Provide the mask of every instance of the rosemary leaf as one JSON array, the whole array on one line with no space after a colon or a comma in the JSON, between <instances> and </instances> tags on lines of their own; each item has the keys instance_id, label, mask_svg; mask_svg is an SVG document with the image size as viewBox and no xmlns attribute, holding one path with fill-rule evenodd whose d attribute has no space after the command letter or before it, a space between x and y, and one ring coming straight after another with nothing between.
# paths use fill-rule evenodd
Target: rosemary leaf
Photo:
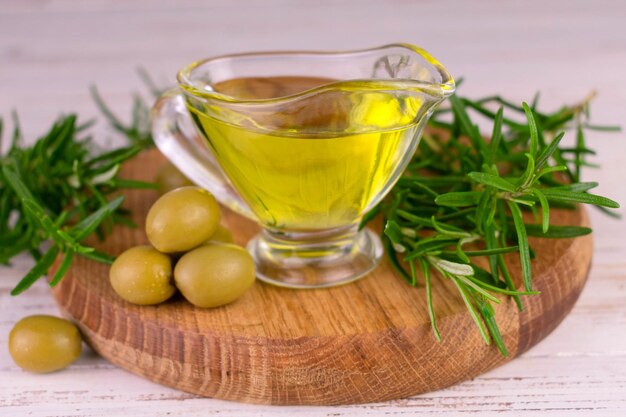
<instances>
[{"instance_id":1,"label":"rosemary leaf","mask_svg":"<svg viewBox=\"0 0 626 417\"><path fill-rule=\"evenodd\" d=\"M517 234L517 238L521 263L522 275L525 289L531 292L532 282L530 259L530 255L526 230L521 211L519 207L515 202L509 201L508 205L511 212Z\"/></svg>"},{"instance_id":2,"label":"rosemary leaf","mask_svg":"<svg viewBox=\"0 0 626 417\"><path fill-rule=\"evenodd\" d=\"M33 268L25 275L11 292L12 297L13 296L20 294L32 286L32 284L47 272L54 262L59 251L59 247L53 245L37 262Z\"/></svg>"}]
</instances>

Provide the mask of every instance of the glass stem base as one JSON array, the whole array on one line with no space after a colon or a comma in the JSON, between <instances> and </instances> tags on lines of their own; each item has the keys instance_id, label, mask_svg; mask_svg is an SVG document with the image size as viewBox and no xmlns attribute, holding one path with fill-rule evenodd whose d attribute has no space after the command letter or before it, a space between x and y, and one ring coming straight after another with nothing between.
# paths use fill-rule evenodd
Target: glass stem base
<instances>
[{"instance_id":1,"label":"glass stem base","mask_svg":"<svg viewBox=\"0 0 626 417\"><path fill-rule=\"evenodd\" d=\"M310 289L337 286L351 282L365 275L377 266L383 254L382 244L378 236L368 229L357 231L355 226L347 230L328 232L290 233L276 233L265 229L248 243L247 248L255 260L258 278L267 283L283 287L302 289Z\"/></svg>"}]
</instances>

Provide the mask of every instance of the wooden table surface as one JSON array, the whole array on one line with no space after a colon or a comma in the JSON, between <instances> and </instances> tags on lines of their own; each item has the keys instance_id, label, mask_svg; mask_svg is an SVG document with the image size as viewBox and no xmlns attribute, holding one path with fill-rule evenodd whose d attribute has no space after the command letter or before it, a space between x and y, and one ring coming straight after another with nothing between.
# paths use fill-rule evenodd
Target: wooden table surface
<instances>
[{"instance_id":1,"label":"wooden table surface","mask_svg":"<svg viewBox=\"0 0 626 417\"><path fill-rule=\"evenodd\" d=\"M433 53L456 75L465 77L462 93L472 96L501 93L516 101L530 100L536 90L541 90L544 109L577 101L595 89L599 94L592 108L595 123L623 124L626 113L626 30L626 3L622 1L527 1L521 2L381 1L223 1L90 1L0 0L0 115L7 120L12 109L18 110L27 141L44 132L59 113L77 112L85 119L98 115L87 89L95 82L112 107L122 115L130 114L131 92L142 88L134 70L142 65L162 83L171 83L177 68L195 59L227 52L278 49L352 49L400 41L416 43ZM0 416L205 416L284 416L456 415L469 414L514 416L556 415L571 416L622 416L626 414L626 249L626 222L613 220L591 210L595 239L594 261L587 286L568 318L545 340L515 361L477 378L442 391L386 403L336 407L274 407L250 405L200 398L151 383L112 366L87 348L77 362L64 371L47 375L32 375L21 371L10 359L7 349L8 332L15 322L28 314L57 313L57 309L43 281L15 299L8 293L33 263L23 256L7 267L0 267ZM587 171L583 179L602 183L598 191L626 204L624 181L626 148L625 134L592 133L589 138L603 169ZM98 140L107 143L119 141L103 122L97 125Z\"/></svg>"}]
</instances>

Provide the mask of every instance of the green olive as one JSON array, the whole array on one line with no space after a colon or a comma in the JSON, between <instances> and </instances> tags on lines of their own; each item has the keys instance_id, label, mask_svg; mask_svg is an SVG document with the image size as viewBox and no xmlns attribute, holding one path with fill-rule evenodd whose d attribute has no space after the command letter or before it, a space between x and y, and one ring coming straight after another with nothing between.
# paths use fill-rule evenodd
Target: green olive
<instances>
[{"instance_id":1,"label":"green olive","mask_svg":"<svg viewBox=\"0 0 626 417\"><path fill-rule=\"evenodd\" d=\"M76 360L80 354L82 346L81 337L78 329L73 323L60 318L44 315L34 315L22 319L16 323L9 335L9 352L15 363L23 369L31 372L42 373L52 372L64 368Z\"/></svg>"},{"instance_id":2,"label":"green olive","mask_svg":"<svg viewBox=\"0 0 626 417\"><path fill-rule=\"evenodd\" d=\"M159 169L156 178L156 182L159 188L159 193L164 194L178 188L188 186L192 186L193 184L188 178L171 163L167 163Z\"/></svg>"},{"instance_id":3,"label":"green olive","mask_svg":"<svg viewBox=\"0 0 626 417\"><path fill-rule=\"evenodd\" d=\"M146 221L146 231L149 241L157 250L167 253L184 252L200 245L211 237L217 229L220 219L220 208L214 197L207 191L199 187L183 187L169 192L158 199L151 208L148 213Z\"/></svg>"},{"instance_id":4,"label":"green olive","mask_svg":"<svg viewBox=\"0 0 626 417\"><path fill-rule=\"evenodd\" d=\"M230 243L234 243L233 235L230 230L225 227L219 224L218 227L214 233L209 239L207 243L208 244L215 242Z\"/></svg>"},{"instance_id":5,"label":"green olive","mask_svg":"<svg viewBox=\"0 0 626 417\"><path fill-rule=\"evenodd\" d=\"M165 301L171 297L176 291L172 281L172 263L170 257L149 246L139 246L128 249L118 256L110 268L109 276L112 287L121 298L134 304L147 305L157 304Z\"/></svg>"},{"instance_id":6,"label":"green olive","mask_svg":"<svg viewBox=\"0 0 626 417\"><path fill-rule=\"evenodd\" d=\"M230 303L238 298L255 282L255 267L252 257L241 247L230 244L215 243L201 246L185 254L178 262L175 268L174 274L176 285L186 299L197 307L215 307Z\"/></svg>"}]
</instances>

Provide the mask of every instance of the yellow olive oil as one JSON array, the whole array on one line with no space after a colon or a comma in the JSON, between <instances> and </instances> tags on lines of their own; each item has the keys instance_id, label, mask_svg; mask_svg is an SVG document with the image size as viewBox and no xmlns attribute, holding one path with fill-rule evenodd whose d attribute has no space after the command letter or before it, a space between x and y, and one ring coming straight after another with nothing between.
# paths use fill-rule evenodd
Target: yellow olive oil
<instances>
[{"instance_id":1,"label":"yellow olive oil","mask_svg":"<svg viewBox=\"0 0 626 417\"><path fill-rule=\"evenodd\" d=\"M212 86L214 91L235 99L217 106L209 100L202 104L189 98L187 104L197 126L204 135L220 164L240 194L264 225L272 228L304 231L335 228L352 224L374 205L393 183L414 151L418 125L416 120L423 100L419 94L403 93L390 80L371 87L371 83L357 81L336 83L328 78L286 77L240 78L223 81Z\"/></svg>"}]
</instances>

